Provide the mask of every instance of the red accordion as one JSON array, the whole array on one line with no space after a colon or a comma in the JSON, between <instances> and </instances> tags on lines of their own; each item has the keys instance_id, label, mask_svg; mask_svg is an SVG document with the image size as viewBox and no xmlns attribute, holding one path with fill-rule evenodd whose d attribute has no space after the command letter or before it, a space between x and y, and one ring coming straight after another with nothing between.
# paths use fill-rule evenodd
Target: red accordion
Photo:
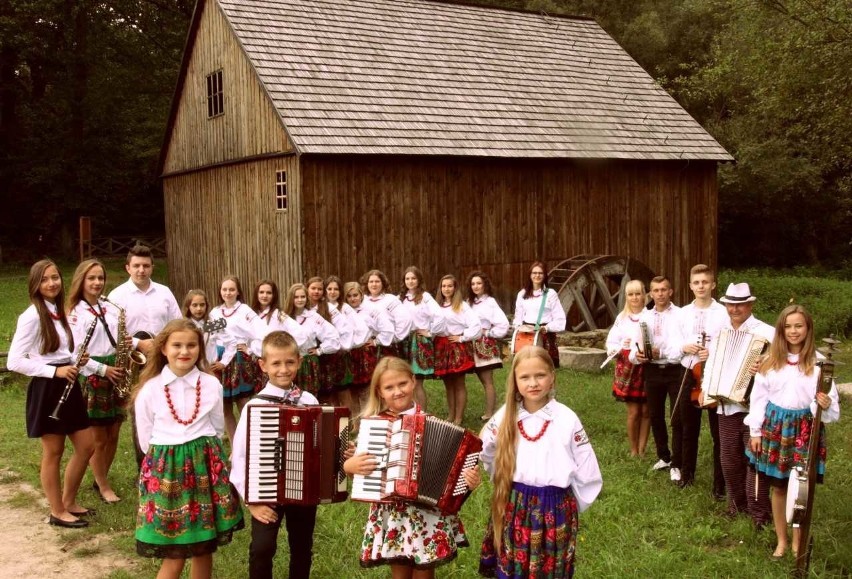
<instances>
[{"instance_id":1,"label":"red accordion","mask_svg":"<svg viewBox=\"0 0 852 579\"><path fill-rule=\"evenodd\" d=\"M482 446L482 440L462 427L435 417L417 413L393 419L381 417L365 418L361 420L356 453L367 452L377 457L380 465L369 475L354 475L351 498L358 501L379 502L408 501L436 509L445 514L457 514L468 495L468 487L462 475L463 470L476 466Z\"/></svg>"},{"instance_id":2,"label":"red accordion","mask_svg":"<svg viewBox=\"0 0 852 579\"><path fill-rule=\"evenodd\" d=\"M349 409L344 407L320 406L296 406L288 404L249 404L243 410L247 415L246 470L246 504L286 504L313 505L344 501L347 496L347 479L342 467L344 453L349 443Z\"/></svg>"}]
</instances>

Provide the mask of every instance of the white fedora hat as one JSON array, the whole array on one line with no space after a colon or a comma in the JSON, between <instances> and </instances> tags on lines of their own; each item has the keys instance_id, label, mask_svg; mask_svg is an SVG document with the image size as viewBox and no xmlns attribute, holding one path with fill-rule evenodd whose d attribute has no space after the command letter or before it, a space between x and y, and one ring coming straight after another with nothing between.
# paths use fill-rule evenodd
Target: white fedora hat
<instances>
[{"instance_id":1,"label":"white fedora hat","mask_svg":"<svg viewBox=\"0 0 852 579\"><path fill-rule=\"evenodd\" d=\"M733 304L754 302L757 298L751 294L749 286L747 283L741 283L737 284L731 283L726 290L725 295L718 300L722 303L729 303Z\"/></svg>"}]
</instances>

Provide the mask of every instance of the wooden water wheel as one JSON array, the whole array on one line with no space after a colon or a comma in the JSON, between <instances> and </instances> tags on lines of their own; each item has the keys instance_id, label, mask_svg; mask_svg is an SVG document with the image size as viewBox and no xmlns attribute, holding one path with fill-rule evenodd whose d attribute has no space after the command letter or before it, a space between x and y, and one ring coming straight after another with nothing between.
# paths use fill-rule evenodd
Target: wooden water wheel
<instances>
[{"instance_id":1,"label":"wooden water wheel","mask_svg":"<svg viewBox=\"0 0 852 579\"><path fill-rule=\"evenodd\" d=\"M566 330L575 332L605 328L612 325L618 313L624 308L624 288L631 279L641 279L647 288L654 274L648 266L638 260L623 256L599 255L579 255L560 263L550 270L548 285L558 291L558 295L568 319Z\"/></svg>"}]
</instances>

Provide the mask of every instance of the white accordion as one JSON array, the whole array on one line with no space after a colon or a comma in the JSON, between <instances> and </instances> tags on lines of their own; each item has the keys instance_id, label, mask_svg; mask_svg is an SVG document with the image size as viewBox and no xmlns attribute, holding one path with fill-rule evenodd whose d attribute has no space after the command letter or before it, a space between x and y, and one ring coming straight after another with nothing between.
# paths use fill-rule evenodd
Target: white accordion
<instances>
[{"instance_id":1,"label":"white accordion","mask_svg":"<svg viewBox=\"0 0 852 579\"><path fill-rule=\"evenodd\" d=\"M704 405L708 406L718 401L748 405L754 374L752 370L753 365L764 352L769 343L765 338L749 332L730 329L722 329L716 345L706 362L702 379L702 386L705 395Z\"/></svg>"}]
</instances>

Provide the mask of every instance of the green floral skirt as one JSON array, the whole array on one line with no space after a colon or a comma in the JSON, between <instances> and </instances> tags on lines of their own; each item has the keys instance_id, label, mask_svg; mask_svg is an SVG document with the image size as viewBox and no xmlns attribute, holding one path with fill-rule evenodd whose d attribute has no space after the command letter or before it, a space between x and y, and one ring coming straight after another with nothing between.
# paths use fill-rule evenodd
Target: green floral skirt
<instances>
[{"instance_id":1,"label":"green floral skirt","mask_svg":"<svg viewBox=\"0 0 852 579\"><path fill-rule=\"evenodd\" d=\"M107 378L94 374L83 378L84 390L87 400L87 407L90 423L94 426L106 426L126 419L126 412L124 408L126 400L119 397L114 386ZM111 366L115 366L115 354L106 356L91 356L92 360Z\"/></svg>"},{"instance_id":2,"label":"green floral skirt","mask_svg":"<svg viewBox=\"0 0 852 579\"><path fill-rule=\"evenodd\" d=\"M152 445L143 460L138 484L139 498L136 533L137 553L143 556L159 558L189 558L215 552L218 546L231 542L233 531L243 528L244 524L239 499L230 482L224 452L218 437L202 437L179 445Z\"/></svg>"}]
</instances>

